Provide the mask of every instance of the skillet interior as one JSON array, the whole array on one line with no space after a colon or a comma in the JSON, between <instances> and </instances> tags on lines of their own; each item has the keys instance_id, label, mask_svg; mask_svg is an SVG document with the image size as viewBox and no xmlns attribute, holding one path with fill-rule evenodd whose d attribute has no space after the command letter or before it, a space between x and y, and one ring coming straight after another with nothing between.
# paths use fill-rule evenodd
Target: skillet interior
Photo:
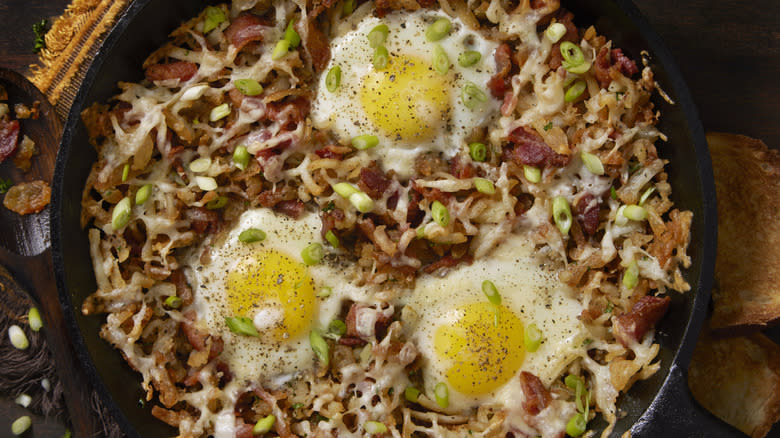
<instances>
[{"instance_id":1,"label":"skillet interior","mask_svg":"<svg viewBox=\"0 0 780 438\"><path fill-rule=\"evenodd\" d=\"M56 167L52 214L52 246L60 298L77 349L97 388L129 436L157 437L174 435L175 431L152 417L149 406L143 407L138 400L143 398L139 375L130 369L118 353L98 335L103 318L83 316L80 311L81 303L96 287L92 271L86 234L79 226L81 189L96 155L80 119L80 112L92 103L105 101L118 91L115 85L118 80L139 80L142 76L140 67L146 56L166 41L167 34L211 2L186 0L136 0L120 21L93 62L72 108L65 130ZM692 237L689 252L694 264L685 274L693 290L685 295L673 295L673 303L667 316L659 325L661 370L651 379L637 383L617 406L627 414L618 422L613 436L619 436L634 425L647 410L661 388L672 364L686 369L705 313L712 283L716 236L714 191L711 168L702 129L687 90L668 52L628 0L607 1L575 0L563 4L575 13L575 22L580 27L593 24L634 60L641 60L640 51L647 50L653 57L651 61L658 82L677 104L671 105L656 97L655 102L663 116L659 128L669 137L668 143L659 145L660 154L671 162L667 166L676 206L694 211ZM598 431L604 424L591 423Z\"/></svg>"}]
</instances>

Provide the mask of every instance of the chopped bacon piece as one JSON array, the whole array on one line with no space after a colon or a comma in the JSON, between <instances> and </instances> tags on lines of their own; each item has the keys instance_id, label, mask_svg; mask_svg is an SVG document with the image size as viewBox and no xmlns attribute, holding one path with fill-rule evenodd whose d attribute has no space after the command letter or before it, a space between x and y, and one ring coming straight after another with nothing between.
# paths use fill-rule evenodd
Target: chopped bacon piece
<instances>
[{"instance_id":1,"label":"chopped bacon piece","mask_svg":"<svg viewBox=\"0 0 780 438\"><path fill-rule=\"evenodd\" d=\"M209 210L202 207L192 208L185 210L184 217L190 221L193 231L200 234L205 233L212 234L219 231L219 224L220 218L219 213L215 210Z\"/></svg>"},{"instance_id":2,"label":"chopped bacon piece","mask_svg":"<svg viewBox=\"0 0 780 438\"><path fill-rule=\"evenodd\" d=\"M367 342L360 338L355 336L343 336L338 339L338 343L345 346L350 347L364 346Z\"/></svg>"},{"instance_id":3,"label":"chopped bacon piece","mask_svg":"<svg viewBox=\"0 0 780 438\"><path fill-rule=\"evenodd\" d=\"M631 311L616 317L613 323L613 332L615 337L622 345L627 347L632 343L641 341L647 331L655 325L664 315L668 309L672 298L667 296L662 298L650 295L641 298L633 307Z\"/></svg>"},{"instance_id":4,"label":"chopped bacon piece","mask_svg":"<svg viewBox=\"0 0 780 438\"><path fill-rule=\"evenodd\" d=\"M611 54L613 61L620 69L623 74L629 77L639 72L639 70L635 62L623 54L622 49L617 48L611 50Z\"/></svg>"},{"instance_id":5,"label":"chopped bacon piece","mask_svg":"<svg viewBox=\"0 0 780 438\"><path fill-rule=\"evenodd\" d=\"M39 180L30 182L17 184L11 187L6 194L2 204L10 210L22 215L41 212L49 203L51 195L51 189L48 183Z\"/></svg>"},{"instance_id":6,"label":"chopped bacon piece","mask_svg":"<svg viewBox=\"0 0 780 438\"><path fill-rule=\"evenodd\" d=\"M556 153L546 144L541 136L533 130L523 127L519 127L510 133L509 140L514 146L510 149L505 149L504 154L504 160L508 159L522 165L527 165L541 167L563 167L567 165L570 159L569 156Z\"/></svg>"},{"instance_id":7,"label":"chopped bacon piece","mask_svg":"<svg viewBox=\"0 0 780 438\"><path fill-rule=\"evenodd\" d=\"M574 211L577 219L585 233L589 235L595 234L599 225L599 203L591 193L586 193L580 197L574 207Z\"/></svg>"},{"instance_id":8,"label":"chopped bacon piece","mask_svg":"<svg viewBox=\"0 0 780 438\"><path fill-rule=\"evenodd\" d=\"M544 386L540 379L535 375L525 371L521 371L520 378L521 387L525 396L525 400L522 404L523 409L529 414L534 416L538 414L549 405L552 400L550 392Z\"/></svg>"},{"instance_id":9,"label":"chopped bacon piece","mask_svg":"<svg viewBox=\"0 0 780 438\"><path fill-rule=\"evenodd\" d=\"M18 143L18 139L20 131L20 125L17 119L9 121L5 119L0 119L0 163L12 155L16 151Z\"/></svg>"},{"instance_id":10,"label":"chopped bacon piece","mask_svg":"<svg viewBox=\"0 0 780 438\"><path fill-rule=\"evenodd\" d=\"M305 206L301 201L296 199L297 200L284 200L279 202L273 206L274 211L284 214L295 219L300 218L304 210Z\"/></svg>"},{"instance_id":11,"label":"chopped bacon piece","mask_svg":"<svg viewBox=\"0 0 780 438\"><path fill-rule=\"evenodd\" d=\"M358 182L358 187L372 198L376 199L380 198L390 185L391 182L384 173L376 164L376 162L372 162L368 167L363 167L360 172L360 178Z\"/></svg>"},{"instance_id":12,"label":"chopped bacon piece","mask_svg":"<svg viewBox=\"0 0 780 438\"><path fill-rule=\"evenodd\" d=\"M310 111L311 104L309 98L302 96L297 96L281 101L267 103L267 116L272 120L285 123L283 128L288 131L295 130L299 122L303 121Z\"/></svg>"},{"instance_id":13,"label":"chopped bacon piece","mask_svg":"<svg viewBox=\"0 0 780 438\"><path fill-rule=\"evenodd\" d=\"M177 296L182 300L185 306L191 304L193 299L193 295L192 290L186 280L183 270L178 269L171 272L170 279L176 287L176 292Z\"/></svg>"},{"instance_id":14,"label":"chopped bacon piece","mask_svg":"<svg viewBox=\"0 0 780 438\"><path fill-rule=\"evenodd\" d=\"M512 67L512 54L510 46L504 42L496 50L494 56L496 64L496 72L490 79L487 85L493 96L498 99L503 99L507 91L511 89L509 77Z\"/></svg>"},{"instance_id":15,"label":"chopped bacon piece","mask_svg":"<svg viewBox=\"0 0 780 438\"><path fill-rule=\"evenodd\" d=\"M268 23L263 21L260 17L250 13L243 13L233 20L225 31L225 35L230 43L240 51L245 46L251 42L263 40L263 32Z\"/></svg>"},{"instance_id":16,"label":"chopped bacon piece","mask_svg":"<svg viewBox=\"0 0 780 438\"><path fill-rule=\"evenodd\" d=\"M596 56L593 66L594 75L602 88L607 88L611 82L614 75L621 73L626 76L630 76L639 72L635 62L623 54L622 50L618 48L609 50L607 46L603 46L599 51Z\"/></svg>"},{"instance_id":17,"label":"chopped bacon piece","mask_svg":"<svg viewBox=\"0 0 780 438\"><path fill-rule=\"evenodd\" d=\"M315 150L315 153L321 158L332 159L336 159L341 160L345 154L350 152L351 148L335 144L331 144L319 149Z\"/></svg>"},{"instance_id":18,"label":"chopped bacon piece","mask_svg":"<svg viewBox=\"0 0 780 438\"><path fill-rule=\"evenodd\" d=\"M317 20L313 17L308 17L306 23L308 27L303 45L311 58L312 64L316 72L322 72L329 62L331 54L328 39L323 32L317 25Z\"/></svg>"},{"instance_id":19,"label":"chopped bacon piece","mask_svg":"<svg viewBox=\"0 0 780 438\"><path fill-rule=\"evenodd\" d=\"M346 337L353 337L365 340L366 337L375 337L380 338L379 334L385 331L392 321L392 317L386 316L383 312L358 303L353 303L348 312L345 322L347 328ZM370 312L370 316L376 318L373 327L358 327L357 320L363 312ZM370 332L366 333L361 332L361 328Z\"/></svg>"},{"instance_id":20,"label":"chopped bacon piece","mask_svg":"<svg viewBox=\"0 0 780 438\"><path fill-rule=\"evenodd\" d=\"M145 77L151 81L161 81L165 80L178 79L181 81L186 81L193 77L198 72L198 66L194 63L186 61L178 61L176 62L161 64L155 64L148 67L145 71Z\"/></svg>"},{"instance_id":21,"label":"chopped bacon piece","mask_svg":"<svg viewBox=\"0 0 780 438\"><path fill-rule=\"evenodd\" d=\"M460 156L456 155L450 161L450 173L457 178L461 179L465 179L472 178L476 175L476 169L470 161L461 159Z\"/></svg>"}]
</instances>

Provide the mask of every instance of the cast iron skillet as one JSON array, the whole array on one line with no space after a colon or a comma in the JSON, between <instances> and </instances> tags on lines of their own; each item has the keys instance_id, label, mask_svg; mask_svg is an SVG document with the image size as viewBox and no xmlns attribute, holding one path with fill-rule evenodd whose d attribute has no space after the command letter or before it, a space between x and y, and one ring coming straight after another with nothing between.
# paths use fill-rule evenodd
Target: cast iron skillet
<instances>
[{"instance_id":1,"label":"cast iron skillet","mask_svg":"<svg viewBox=\"0 0 780 438\"><path fill-rule=\"evenodd\" d=\"M618 422L612 437L631 429L632 436L707 437L737 437L742 435L704 410L693 400L687 387L687 369L696 339L707 311L713 279L716 239L716 205L711 165L702 128L688 91L669 53L630 0L564 0L563 5L575 13L575 22L581 27L592 24L633 59L640 60L640 51L647 50L658 82L677 104L671 105L658 98L654 101L663 114L660 128L669 138L668 143L659 145L660 153L671 162L667 167L677 207L694 211L692 238L689 251L693 264L686 274L693 290L686 294L674 294L670 311L658 327L657 339L661 346L661 370L651 379L637 383L617 404L626 415ZM79 226L81 191L90 168L96 157L80 118L81 111L94 102L103 102L117 92L116 83L120 80L141 80L141 65L146 56L166 41L167 34L212 2L187 0L135 0L118 23L93 61L69 115L56 165L53 192L51 231L54 262L61 303L79 354L98 391L129 436L157 437L174 435L175 431L152 417L149 406L139 402L143 397L139 375L130 369L115 350L98 336L103 317L84 317L80 311L81 303L95 288L86 234ZM605 423L593 422L590 427L603 428Z\"/></svg>"}]
</instances>

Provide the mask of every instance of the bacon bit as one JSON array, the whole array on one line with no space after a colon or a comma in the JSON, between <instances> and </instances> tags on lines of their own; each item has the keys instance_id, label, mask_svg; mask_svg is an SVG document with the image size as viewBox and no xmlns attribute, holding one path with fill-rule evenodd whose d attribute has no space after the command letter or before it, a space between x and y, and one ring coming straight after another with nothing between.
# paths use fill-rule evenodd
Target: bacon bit
<instances>
[{"instance_id":1,"label":"bacon bit","mask_svg":"<svg viewBox=\"0 0 780 438\"><path fill-rule=\"evenodd\" d=\"M277 416L274 426L276 433L282 438L298 438L290 432L288 421L283 411L276 411L274 412ZM275 394L275 396L267 392L260 387L256 387L252 390L256 395L269 404L272 408L276 406L278 398L286 398L286 395L282 394Z\"/></svg>"},{"instance_id":2,"label":"bacon bit","mask_svg":"<svg viewBox=\"0 0 780 438\"><path fill-rule=\"evenodd\" d=\"M615 337L623 346L628 347L634 342L638 342L644 337L645 333L657 323L664 315L667 311L671 302L671 298L667 296L662 298L650 295L641 298L633 307L631 311L616 317L613 323L613 332Z\"/></svg>"},{"instance_id":3,"label":"bacon bit","mask_svg":"<svg viewBox=\"0 0 780 438\"><path fill-rule=\"evenodd\" d=\"M609 51L608 47L604 46L599 51L594 62L593 67L594 74L599 83L602 88L607 88L612 81L610 73L611 67L609 57Z\"/></svg>"},{"instance_id":4,"label":"bacon bit","mask_svg":"<svg viewBox=\"0 0 780 438\"><path fill-rule=\"evenodd\" d=\"M215 210L209 210L203 207L185 209L184 216L185 218L190 221L193 231L199 234L207 233L210 234L214 234L218 232L220 227L220 218L219 213Z\"/></svg>"},{"instance_id":5,"label":"bacon bit","mask_svg":"<svg viewBox=\"0 0 780 438\"><path fill-rule=\"evenodd\" d=\"M342 160L343 156L351 151L351 148L335 144L332 144L316 150L315 153L321 158Z\"/></svg>"},{"instance_id":6,"label":"bacon bit","mask_svg":"<svg viewBox=\"0 0 780 438\"><path fill-rule=\"evenodd\" d=\"M184 305L187 306L191 304L193 299L193 295L192 290L188 283L187 283L185 275L181 269L178 269L171 272L170 281L175 285L177 297L181 299Z\"/></svg>"},{"instance_id":7,"label":"bacon bit","mask_svg":"<svg viewBox=\"0 0 780 438\"><path fill-rule=\"evenodd\" d=\"M470 254L459 258L455 258L450 255L448 255L435 262L430 264L424 268L424 271L429 274L433 273L440 269L453 267L461 263L465 263L469 265L473 262L473 258Z\"/></svg>"},{"instance_id":8,"label":"bacon bit","mask_svg":"<svg viewBox=\"0 0 780 438\"><path fill-rule=\"evenodd\" d=\"M392 321L392 317L386 315L381 311L369 308L359 303L353 303L350 307L345 322L347 329L345 336L365 340L361 335L357 328L357 316L360 311L364 309L376 313L376 319L372 336L376 336L377 339L381 339L380 334L385 331ZM345 341L349 343L353 341Z\"/></svg>"},{"instance_id":9,"label":"bacon bit","mask_svg":"<svg viewBox=\"0 0 780 438\"><path fill-rule=\"evenodd\" d=\"M250 13L243 13L233 20L224 33L230 43L239 51L250 42L262 41L264 28L269 24L259 17Z\"/></svg>"},{"instance_id":10,"label":"bacon bit","mask_svg":"<svg viewBox=\"0 0 780 438\"><path fill-rule=\"evenodd\" d=\"M18 139L20 131L20 125L17 119L9 121L6 119L0 119L0 163L12 155L16 151L18 143Z\"/></svg>"},{"instance_id":11,"label":"bacon bit","mask_svg":"<svg viewBox=\"0 0 780 438\"><path fill-rule=\"evenodd\" d=\"M453 197L453 194L444 192L437 188L429 188L418 186L414 180L412 182L412 190L419 193L422 197L431 202L436 201L441 202L445 204Z\"/></svg>"},{"instance_id":12,"label":"bacon bit","mask_svg":"<svg viewBox=\"0 0 780 438\"><path fill-rule=\"evenodd\" d=\"M490 79L487 84L493 96L498 99L503 99L507 91L511 90L511 86L509 78L512 67L512 52L510 46L504 42L495 50L494 59L496 63L496 72Z\"/></svg>"},{"instance_id":13,"label":"bacon bit","mask_svg":"<svg viewBox=\"0 0 780 438\"><path fill-rule=\"evenodd\" d=\"M338 339L338 343L345 346L350 347L355 347L362 346L368 344L364 340L354 336L343 336Z\"/></svg>"},{"instance_id":14,"label":"bacon bit","mask_svg":"<svg viewBox=\"0 0 780 438\"><path fill-rule=\"evenodd\" d=\"M295 199L297 200L284 200L279 202L273 206L273 210L280 213L284 214L295 219L300 218L303 213L305 207L302 201Z\"/></svg>"},{"instance_id":15,"label":"bacon bit","mask_svg":"<svg viewBox=\"0 0 780 438\"><path fill-rule=\"evenodd\" d=\"M390 185L391 181L387 177L377 165L376 162L372 162L369 166L361 169L358 184L360 189L374 199L380 198Z\"/></svg>"},{"instance_id":16,"label":"bacon bit","mask_svg":"<svg viewBox=\"0 0 780 438\"><path fill-rule=\"evenodd\" d=\"M230 370L230 368L228 364L222 361L217 361L215 366L218 372L221 373L220 382L220 386L223 386L230 382L234 378L233 374Z\"/></svg>"},{"instance_id":17,"label":"bacon bit","mask_svg":"<svg viewBox=\"0 0 780 438\"><path fill-rule=\"evenodd\" d=\"M151 411L152 415L158 419L173 427L178 427L181 422L186 419L192 420L192 417L184 410L169 410L161 407L157 405L153 405Z\"/></svg>"},{"instance_id":18,"label":"bacon bit","mask_svg":"<svg viewBox=\"0 0 780 438\"><path fill-rule=\"evenodd\" d=\"M322 212L320 216L322 224L321 233L322 238L325 239L327 232L336 229L336 223L344 220L345 216L343 211L339 209L334 208L334 209L326 212Z\"/></svg>"},{"instance_id":19,"label":"bacon bit","mask_svg":"<svg viewBox=\"0 0 780 438\"><path fill-rule=\"evenodd\" d=\"M550 393L544 386L540 379L531 373L522 370L520 377L521 388L525 396L525 400L522 404L523 409L529 414L534 416L538 414L550 404L552 400Z\"/></svg>"},{"instance_id":20,"label":"bacon bit","mask_svg":"<svg viewBox=\"0 0 780 438\"><path fill-rule=\"evenodd\" d=\"M307 29L303 45L310 57L314 68L316 72L322 72L328 64L331 54L328 39L323 32L317 25L316 17L309 16L306 23Z\"/></svg>"},{"instance_id":21,"label":"bacon bit","mask_svg":"<svg viewBox=\"0 0 780 438\"><path fill-rule=\"evenodd\" d=\"M585 233L589 235L595 234L599 225L599 201L592 205L592 202L595 198L591 193L586 193L580 197L574 207L574 211L577 219Z\"/></svg>"},{"instance_id":22,"label":"bacon bit","mask_svg":"<svg viewBox=\"0 0 780 438\"><path fill-rule=\"evenodd\" d=\"M619 66L621 72L628 77L638 73L639 70L635 62L623 54L622 49L616 48L611 50L611 56L615 64L615 65Z\"/></svg>"},{"instance_id":23,"label":"bacon bit","mask_svg":"<svg viewBox=\"0 0 780 438\"><path fill-rule=\"evenodd\" d=\"M423 177L427 177L437 172L445 172L447 169L447 165L441 157L433 153L426 153L416 156L414 164L414 170L415 174Z\"/></svg>"},{"instance_id":24,"label":"bacon bit","mask_svg":"<svg viewBox=\"0 0 780 438\"><path fill-rule=\"evenodd\" d=\"M3 205L10 210L22 215L33 213L37 213L44 209L50 202L51 190L49 184L44 181L38 180L14 185L7 192L3 201Z\"/></svg>"},{"instance_id":25,"label":"bacon bit","mask_svg":"<svg viewBox=\"0 0 780 438\"><path fill-rule=\"evenodd\" d=\"M241 420L239 425L236 426L235 431L235 438L254 438L253 426L245 423Z\"/></svg>"},{"instance_id":26,"label":"bacon bit","mask_svg":"<svg viewBox=\"0 0 780 438\"><path fill-rule=\"evenodd\" d=\"M504 148L504 160L510 160L522 165L527 165L541 167L563 167L567 165L570 159L569 155L564 155L556 153L547 145L539 134L532 130L525 127L519 127L510 133L508 140L514 145L511 149Z\"/></svg>"},{"instance_id":27,"label":"bacon bit","mask_svg":"<svg viewBox=\"0 0 780 438\"><path fill-rule=\"evenodd\" d=\"M462 179L467 179L476 176L476 169L470 161L461 159L462 158L456 154L450 161L450 173L457 178Z\"/></svg>"},{"instance_id":28,"label":"bacon bit","mask_svg":"<svg viewBox=\"0 0 780 438\"><path fill-rule=\"evenodd\" d=\"M615 76L622 74L628 76L634 75L639 72L635 62L623 54L622 50L618 48L610 50L605 46L598 51L593 67L594 74L599 83L602 88L607 88Z\"/></svg>"},{"instance_id":29,"label":"bacon bit","mask_svg":"<svg viewBox=\"0 0 780 438\"><path fill-rule=\"evenodd\" d=\"M165 64L155 64L148 67L145 71L145 77L150 81L161 81L165 80L178 79L181 81L186 81L193 77L198 72L198 67L196 63L185 61L179 61Z\"/></svg>"},{"instance_id":30,"label":"bacon bit","mask_svg":"<svg viewBox=\"0 0 780 438\"><path fill-rule=\"evenodd\" d=\"M279 122L285 122L283 129L287 131L292 131L296 129L298 123L304 120L310 111L311 104L309 98L302 96L294 96L296 97L286 99L282 101L272 102L268 103L266 116L271 120ZM283 115L287 117L284 120L282 117Z\"/></svg>"}]
</instances>

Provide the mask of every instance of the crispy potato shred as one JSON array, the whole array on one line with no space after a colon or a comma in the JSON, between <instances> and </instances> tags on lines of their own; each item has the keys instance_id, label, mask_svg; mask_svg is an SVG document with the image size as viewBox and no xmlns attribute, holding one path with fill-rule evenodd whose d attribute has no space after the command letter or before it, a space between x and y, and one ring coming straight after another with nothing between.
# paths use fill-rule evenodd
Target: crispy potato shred
<instances>
[{"instance_id":1,"label":"crispy potato shred","mask_svg":"<svg viewBox=\"0 0 780 438\"><path fill-rule=\"evenodd\" d=\"M650 99L656 85L650 68L640 66L592 28L578 29L557 0L485 1L348 1L381 17L395 10L436 9L456 17L502 45L483 62L496 63L496 73L487 84L478 84L502 106L493 123L474 132L471 139L488 145L485 161L472 161L465 143L452 158L430 153L418 156L410 179L402 179L362 153L313 128L308 116L319 75L328 62L330 32L350 9L340 0L318 2L238 0L218 7L226 18L213 26L214 9L184 23L143 65L146 78L139 83L119 82L120 92L108 103L96 103L81 115L98 154L82 193L82 225L88 232L97 289L82 305L85 315L106 315L100 335L118 349L131 367L139 372L154 416L178 429L181 437L252 436L252 426L272 413L276 419L271 433L280 436L365 436L367 424L383 423L394 436L561 436L578 403L563 377L579 375L592 399L588 420L599 413L607 420L606 437L619 415L616 399L635 382L657 371L654 326L670 305L665 293L690 289L681 270L690 265L687 253L692 213L672 208L671 187L654 142L667 139L655 127L658 115ZM421 275L445 275L452 267L486 257L509 233L523 233L560 268L560 280L577 290L584 309L580 317L591 335L558 379L549 386L523 371L521 406L485 404L468 412L448 412L423 393L415 403L404 398L405 387L419 381L420 358L415 344L404 337L400 306L374 305L376 328L328 342L330 363L317 362L282 387L264 387L260 382L235 390L229 365L219 357L223 346L220 333L209 333L192 307L194 293L185 274L184 253L217 241L245 210L263 207L297 218L306 211L320 214L323 236L332 231L342 245L340 256L359 271L363 283L387 291L409 288ZM562 66L561 42L578 44L591 68L575 75ZM363 214L331 187L347 181L373 199L373 210ZM290 20L294 20L303 44L278 60L270 56ZM554 197L565 197L572 213L571 228L562 232L552 215ZM200 185L189 163L207 157L216 188ZM231 79L252 78L264 87L261 95L244 96ZM563 23L566 31L559 42L544 40L544 30L552 23ZM431 219L434 200L446 206L452 219L444 225ZM243 144L251 155L246 166L236 166L232 155ZM494 182L493 195L475 190L475 176ZM564 100L564 94L575 80L585 84L582 95ZM582 155L601 162L604 173L588 169ZM212 109L226 104L225 117L212 117ZM173 295L182 301L176 307L164 302ZM353 307L365 304L345 303L344 320ZM539 180L527 176L528 169L541 171Z\"/></svg>"}]
</instances>

